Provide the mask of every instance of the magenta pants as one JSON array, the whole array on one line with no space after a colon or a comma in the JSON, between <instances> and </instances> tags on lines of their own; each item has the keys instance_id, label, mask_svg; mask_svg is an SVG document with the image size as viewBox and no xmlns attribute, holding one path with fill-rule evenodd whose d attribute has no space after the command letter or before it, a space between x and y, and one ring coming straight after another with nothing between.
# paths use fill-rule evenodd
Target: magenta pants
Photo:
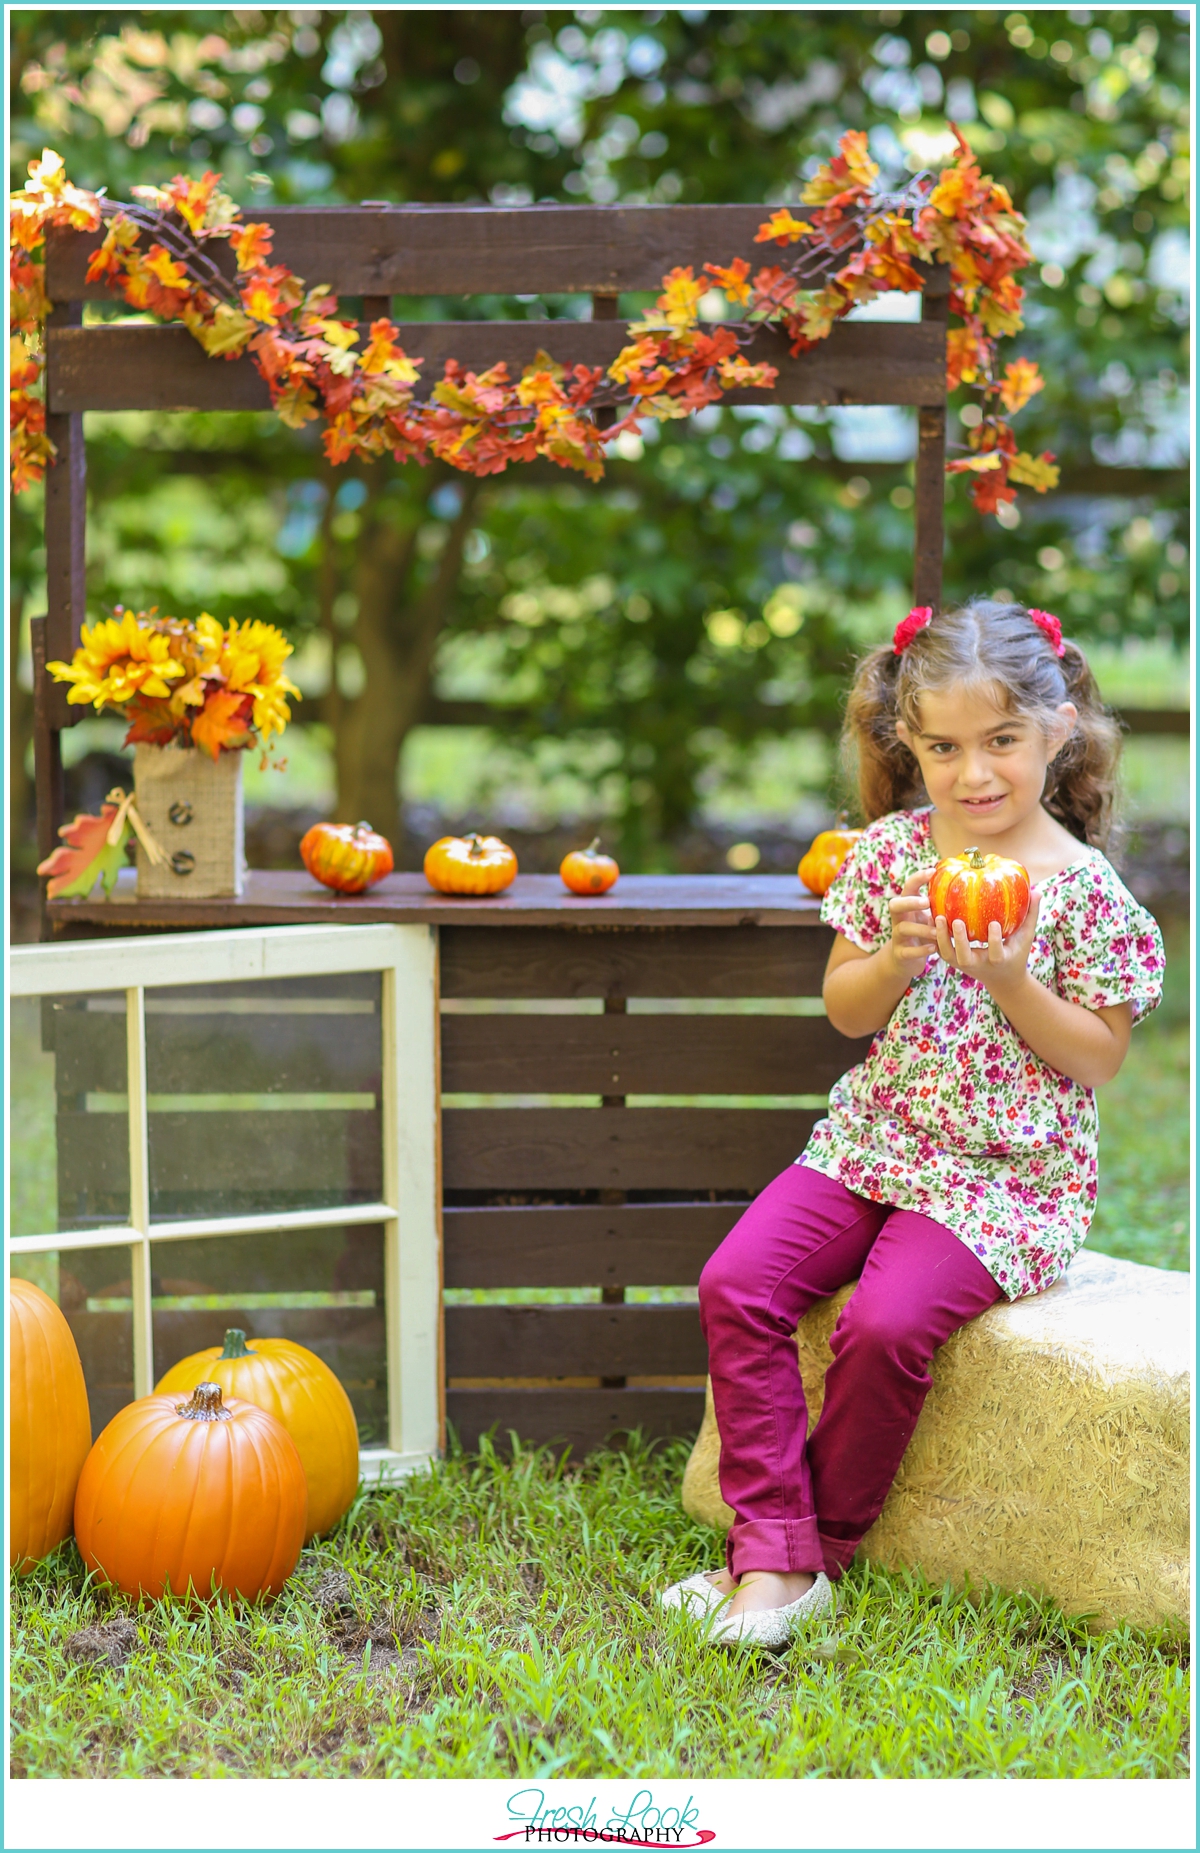
<instances>
[{"instance_id":1,"label":"magenta pants","mask_svg":"<svg viewBox=\"0 0 1200 1853\"><path fill-rule=\"evenodd\" d=\"M722 1495L736 1515L726 1545L730 1573L824 1571L838 1578L882 1508L930 1387L929 1365L934 1352L951 1334L1002 1296L996 1281L966 1245L941 1225L917 1213L896 1210L850 1192L837 1181L797 1162L765 1188L706 1264L698 1289L721 1444L719 1476ZM833 1329L822 1411L810 1437L795 1338L798 1323L814 1304L857 1278L859 1282Z\"/></svg>"}]
</instances>

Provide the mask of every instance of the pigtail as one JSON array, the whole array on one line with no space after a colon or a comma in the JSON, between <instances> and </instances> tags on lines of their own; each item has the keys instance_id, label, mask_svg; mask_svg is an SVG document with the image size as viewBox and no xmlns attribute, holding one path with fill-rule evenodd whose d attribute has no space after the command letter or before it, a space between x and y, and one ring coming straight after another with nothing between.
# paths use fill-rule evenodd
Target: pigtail
<instances>
[{"instance_id":1,"label":"pigtail","mask_svg":"<svg viewBox=\"0 0 1200 1853\"><path fill-rule=\"evenodd\" d=\"M1065 639L1060 664L1066 686L1066 698L1075 705L1079 716L1074 731L1048 769L1043 805L1075 838L1103 849L1109 847L1112 834L1116 768L1122 742L1118 726L1101 700L1095 679L1082 651L1073 643Z\"/></svg>"},{"instance_id":2,"label":"pigtail","mask_svg":"<svg viewBox=\"0 0 1200 1853\"><path fill-rule=\"evenodd\" d=\"M857 787L862 815L867 823L920 801L921 780L914 754L897 738L897 673L900 659L889 644L872 651L859 663L847 703L842 740L843 760Z\"/></svg>"}]
</instances>

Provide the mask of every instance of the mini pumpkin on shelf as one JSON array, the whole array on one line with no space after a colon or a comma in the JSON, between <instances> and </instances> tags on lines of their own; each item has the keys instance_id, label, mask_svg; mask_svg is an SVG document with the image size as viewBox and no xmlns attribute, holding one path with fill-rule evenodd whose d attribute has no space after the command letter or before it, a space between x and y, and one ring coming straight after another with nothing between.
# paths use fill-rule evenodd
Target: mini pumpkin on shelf
<instances>
[{"instance_id":1,"label":"mini pumpkin on shelf","mask_svg":"<svg viewBox=\"0 0 1200 1853\"><path fill-rule=\"evenodd\" d=\"M585 849L569 852L560 866L560 876L568 890L578 895L597 895L608 891L618 880L620 872L616 859L600 851L600 839L597 835Z\"/></svg>"},{"instance_id":2,"label":"mini pumpkin on shelf","mask_svg":"<svg viewBox=\"0 0 1200 1853\"><path fill-rule=\"evenodd\" d=\"M217 1383L223 1391L267 1410L282 1422L295 1443L305 1470L309 1490L305 1542L331 1529L349 1507L358 1484L358 1433L354 1412L342 1384L321 1358L304 1346L283 1338L255 1338L248 1347L245 1332L233 1327L226 1332L224 1348L210 1347L183 1359L166 1372L156 1387L156 1395L186 1394L205 1381Z\"/></svg>"},{"instance_id":3,"label":"mini pumpkin on shelf","mask_svg":"<svg viewBox=\"0 0 1200 1853\"><path fill-rule=\"evenodd\" d=\"M485 895L497 893L508 887L518 872L517 858L512 849L499 838L472 833L465 837L443 836L426 851L423 867L426 878L437 892L452 894Z\"/></svg>"},{"instance_id":4,"label":"mini pumpkin on shelf","mask_svg":"<svg viewBox=\"0 0 1200 1853\"><path fill-rule=\"evenodd\" d=\"M9 1281L10 1509L10 1564L22 1572L55 1549L70 1534L76 1485L91 1445L89 1406L81 1363L71 1329L58 1306L40 1287L15 1276Z\"/></svg>"},{"instance_id":5,"label":"mini pumpkin on shelf","mask_svg":"<svg viewBox=\"0 0 1200 1853\"><path fill-rule=\"evenodd\" d=\"M823 896L829 888L851 848L863 832L840 826L819 833L800 862L798 869L799 880L815 895Z\"/></svg>"},{"instance_id":6,"label":"mini pumpkin on shelf","mask_svg":"<svg viewBox=\"0 0 1200 1853\"><path fill-rule=\"evenodd\" d=\"M276 1415L245 1400L223 1401L219 1385L202 1381L185 1402L176 1395L151 1395L123 1407L99 1436L84 1465L75 1499L75 1536L86 1567L131 1597L237 1595L250 1599L277 1594L296 1565L304 1539L308 1494L305 1472L294 1441Z\"/></svg>"},{"instance_id":7,"label":"mini pumpkin on shelf","mask_svg":"<svg viewBox=\"0 0 1200 1853\"><path fill-rule=\"evenodd\" d=\"M322 884L341 893L360 894L393 871L394 861L391 845L365 821L352 825L324 822L313 825L302 838L298 848L306 870Z\"/></svg>"}]
</instances>

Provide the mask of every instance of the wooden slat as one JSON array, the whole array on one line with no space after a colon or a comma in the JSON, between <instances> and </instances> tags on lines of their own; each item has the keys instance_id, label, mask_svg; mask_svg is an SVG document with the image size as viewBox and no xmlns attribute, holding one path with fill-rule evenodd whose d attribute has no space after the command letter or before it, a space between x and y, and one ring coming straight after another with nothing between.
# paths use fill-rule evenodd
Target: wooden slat
<instances>
[{"instance_id":1,"label":"wooden slat","mask_svg":"<svg viewBox=\"0 0 1200 1853\"><path fill-rule=\"evenodd\" d=\"M450 1306L445 1311L446 1377L481 1377L613 1375L697 1375L707 1371L707 1354L695 1305L600 1305Z\"/></svg>"},{"instance_id":2,"label":"wooden slat","mask_svg":"<svg viewBox=\"0 0 1200 1853\"><path fill-rule=\"evenodd\" d=\"M567 1189L758 1190L799 1156L820 1113L811 1110L650 1108L615 1111L563 1108L500 1109L450 1109L443 1112L443 1170L446 1189L533 1190Z\"/></svg>"},{"instance_id":3,"label":"wooden slat","mask_svg":"<svg viewBox=\"0 0 1200 1853\"><path fill-rule=\"evenodd\" d=\"M609 1205L459 1208L447 1207L443 1213L444 1284L448 1288L488 1288L694 1285L706 1261L743 1214L744 1203L683 1203L654 1205Z\"/></svg>"},{"instance_id":4,"label":"wooden slat","mask_svg":"<svg viewBox=\"0 0 1200 1853\"><path fill-rule=\"evenodd\" d=\"M250 411L270 409L269 390L249 358L213 362L185 328L116 324L58 330L48 336L48 389L51 408L60 416L93 410L164 410ZM844 323L811 352L792 358L785 340L773 331L762 331L748 351L749 359L770 361L780 372L774 388L733 392L726 396L732 404L925 404L944 389L944 332L928 324ZM629 339L620 324L568 320L545 323L490 322L400 325L399 339L406 352L423 359L422 377L427 385L440 378L447 358L478 372L503 360L515 379L542 348L564 365L608 366Z\"/></svg>"},{"instance_id":5,"label":"wooden slat","mask_svg":"<svg viewBox=\"0 0 1200 1853\"><path fill-rule=\"evenodd\" d=\"M733 998L819 995L833 933L816 920L814 911L811 925L765 929L755 926L663 928L652 931L601 932L557 931L513 925L501 935L475 926L443 926L440 931L441 991L444 998L631 997Z\"/></svg>"},{"instance_id":6,"label":"wooden slat","mask_svg":"<svg viewBox=\"0 0 1200 1853\"><path fill-rule=\"evenodd\" d=\"M69 660L79 640L86 609L86 452L82 418L74 413L57 414L47 407L46 434L57 451L54 467L46 472L44 522L47 610L45 640L48 661ZM76 303L53 308L47 320L47 335L80 333L81 307ZM66 703L67 688L53 683L43 691L43 700L53 727L60 728L74 720ZM51 821L55 833L63 819L56 814Z\"/></svg>"},{"instance_id":7,"label":"wooden slat","mask_svg":"<svg viewBox=\"0 0 1200 1853\"><path fill-rule=\"evenodd\" d=\"M516 1388L512 1389L451 1389L446 1394L447 1418L468 1450L476 1450L481 1435L493 1430L493 1444L499 1453L510 1451L510 1431L526 1442L568 1445L577 1458L638 1427L648 1439L695 1435L704 1416L703 1390L656 1388L600 1389Z\"/></svg>"},{"instance_id":8,"label":"wooden slat","mask_svg":"<svg viewBox=\"0 0 1200 1853\"><path fill-rule=\"evenodd\" d=\"M61 1008L51 1010L50 1019L53 1028L55 1063L55 1086L58 1096L72 1096L93 1092L125 1094L128 1081L127 1033L124 1014Z\"/></svg>"},{"instance_id":9,"label":"wooden slat","mask_svg":"<svg viewBox=\"0 0 1200 1853\"><path fill-rule=\"evenodd\" d=\"M923 302L923 328L936 339L935 364L941 380L927 399L918 402L918 451L914 475L915 502L914 603L938 610L942 602L946 487L945 464L946 438L945 346L949 298L942 296Z\"/></svg>"},{"instance_id":10,"label":"wooden slat","mask_svg":"<svg viewBox=\"0 0 1200 1853\"><path fill-rule=\"evenodd\" d=\"M311 285L324 283L349 296L601 293L660 290L664 272L676 265L728 264L738 254L755 265L776 260L776 247L756 245L753 237L770 210L758 205L703 205L479 207L412 205L379 208L271 206L268 217L275 232L272 261L284 264ZM100 235L50 227L47 240L47 292L54 302L110 299L108 290L85 282L88 257L100 244ZM928 280L931 291L947 289L948 271L935 265ZM228 251L221 250L224 267L232 268Z\"/></svg>"},{"instance_id":11,"label":"wooden slat","mask_svg":"<svg viewBox=\"0 0 1200 1853\"><path fill-rule=\"evenodd\" d=\"M864 1058L871 1039L847 1040L824 1017L714 1016L496 1016L446 1014L442 1020L442 1083L445 1093L514 1093L712 1095L824 1093L846 1069Z\"/></svg>"}]
</instances>

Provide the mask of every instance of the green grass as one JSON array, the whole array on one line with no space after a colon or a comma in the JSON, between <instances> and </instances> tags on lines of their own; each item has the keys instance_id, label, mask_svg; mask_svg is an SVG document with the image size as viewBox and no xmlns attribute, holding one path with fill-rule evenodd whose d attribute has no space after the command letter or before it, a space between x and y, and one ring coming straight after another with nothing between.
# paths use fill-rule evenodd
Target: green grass
<instances>
[{"instance_id":1,"label":"green grass","mask_svg":"<svg viewBox=\"0 0 1200 1853\"><path fill-rule=\"evenodd\" d=\"M658 1610L656 1590L715 1559L714 1536L683 1515L677 1493L687 1447L597 1455L574 1471L544 1453L451 1459L392 1493L363 1495L336 1535L306 1552L284 1594L271 1606L146 1604L141 1610L89 1587L72 1545L13 1586L12 1775L19 1777L496 1777L1172 1778L1186 1775L1188 1696L1186 1652L1170 1634L1118 1629L1099 1637L1033 1600L986 1591L970 1597L857 1565L841 1584L837 1620L778 1659L706 1650L687 1619ZM123 1665L80 1662L71 1637L91 1628L93 1649L118 1638L132 1616L137 1636Z\"/></svg>"},{"instance_id":2,"label":"green grass","mask_svg":"<svg viewBox=\"0 0 1200 1853\"><path fill-rule=\"evenodd\" d=\"M1185 1271L1189 1268L1190 1146L1188 990L1188 949L1184 927L1167 934L1168 969L1166 993L1160 1009L1134 1030L1129 1054L1116 1080L1098 1094L1100 1119L1100 1184L1096 1216L1087 1242L1090 1248L1137 1262Z\"/></svg>"}]
</instances>

